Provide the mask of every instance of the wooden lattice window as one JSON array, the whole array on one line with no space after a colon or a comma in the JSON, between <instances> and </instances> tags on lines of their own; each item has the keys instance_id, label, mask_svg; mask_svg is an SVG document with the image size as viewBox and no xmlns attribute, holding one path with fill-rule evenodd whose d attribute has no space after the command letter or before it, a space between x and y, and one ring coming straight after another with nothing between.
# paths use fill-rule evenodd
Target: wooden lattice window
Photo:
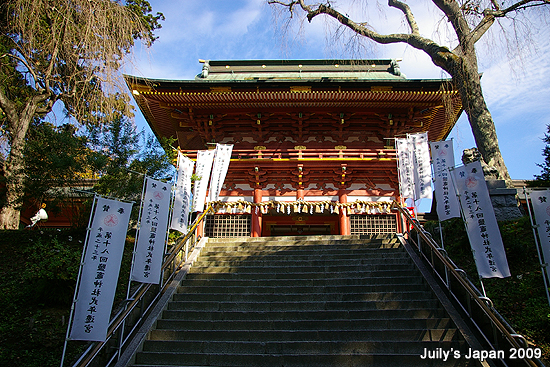
<instances>
[{"instance_id":1,"label":"wooden lattice window","mask_svg":"<svg viewBox=\"0 0 550 367\"><path fill-rule=\"evenodd\" d=\"M397 224L396 215L392 214L368 214L364 215L351 215L350 219L351 229L351 235L360 234L378 234L395 233L397 230Z\"/></svg>"},{"instance_id":2,"label":"wooden lattice window","mask_svg":"<svg viewBox=\"0 0 550 367\"><path fill-rule=\"evenodd\" d=\"M208 215L206 218L204 230L205 236L215 238L249 237L251 232L251 215L243 214L218 214L214 215Z\"/></svg>"}]
</instances>

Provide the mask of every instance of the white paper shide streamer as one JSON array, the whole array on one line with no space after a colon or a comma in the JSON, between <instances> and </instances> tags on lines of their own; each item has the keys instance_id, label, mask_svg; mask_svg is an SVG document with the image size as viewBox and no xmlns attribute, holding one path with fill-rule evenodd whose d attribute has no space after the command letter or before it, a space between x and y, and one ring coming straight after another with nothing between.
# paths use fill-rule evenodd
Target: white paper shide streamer
<instances>
[{"instance_id":1,"label":"white paper shide streamer","mask_svg":"<svg viewBox=\"0 0 550 367\"><path fill-rule=\"evenodd\" d=\"M455 162L454 158L453 141L449 140L447 141L431 142L430 145L432 158L432 162L434 169L434 182L436 201L436 208L439 220L444 221L451 218L460 217L460 209L457 197L450 177L449 168L454 168Z\"/></svg>"},{"instance_id":2,"label":"white paper shide streamer","mask_svg":"<svg viewBox=\"0 0 550 367\"><path fill-rule=\"evenodd\" d=\"M454 183L459 196L460 204L464 215L465 225L479 275L482 278L502 278L510 276L510 273L502 240L484 177L480 161L476 161L457 168L451 171Z\"/></svg>"},{"instance_id":3,"label":"white paper shide streamer","mask_svg":"<svg viewBox=\"0 0 550 367\"><path fill-rule=\"evenodd\" d=\"M121 264L132 204L109 199L97 198L95 209L84 253L80 279L75 305L73 321L69 338L73 340L100 341L105 341Z\"/></svg>"},{"instance_id":4,"label":"white paper shide streamer","mask_svg":"<svg viewBox=\"0 0 550 367\"><path fill-rule=\"evenodd\" d=\"M178 153L178 175L174 194L173 209L170 228L178 231L184 234L187 230L191 201L191 178L194 166L194 162L179 152Z\"/></svg>"},{"instance_id":5,"label":"white paper shide streamer","mask_svg":"<svg viewBox=\"0 0 550 367\"><path fill-rule=\"evenodd\" d=\"M215 153L215 150L208 150L204 151L198 151L196 164L195 173L198 178L194 183L193 194L193 212L200 212L204 211L204 207L209 180Z\"/></svg>"},{"instance_id":6,"label":"white paper shide streamer","mask_svg":"<svg viewBox=\"0 0 550 367\"><path fill-rule=\"evenodd\" d=\"M134 261L131 276L131 280L146 283L158 284L160 280L161 269L167 233L171 187L168 183L164 183L147 177L145 185L146 185L141 213L141 221L137 237L134 256Z\"/></svg>"},{"instance_id":7,"label":"white paper shide streamer","mask_svg":"<svg viewBox=\"0 0 550 367\"><path fill-rule=\"evenodd\" d=\"M208 202L217 201L227 173L230 161L233 145L223 144L216 144L215 155L212 171L212 175L210 183L209 197Z\"/></svg>"}]
</instances>

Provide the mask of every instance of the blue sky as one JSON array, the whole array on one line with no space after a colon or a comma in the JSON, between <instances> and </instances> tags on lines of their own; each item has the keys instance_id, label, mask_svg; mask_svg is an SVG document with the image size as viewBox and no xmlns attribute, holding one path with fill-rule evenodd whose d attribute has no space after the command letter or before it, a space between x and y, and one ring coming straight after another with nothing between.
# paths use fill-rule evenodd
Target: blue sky
<instances>
[{"instance_id":1,"label":"blue sky","mask_svg":"<svg viewBox=\"0 0 550 367\"><path fill-rule=\"evenodd\" d=\"M391 58L404 59L400 64L402 72L410 79L448 77L438 68L423 53L402 45L382 46L365 41L361 47L346 48L346 44L358 45L346 33L337 40L330 37L335 23L317 17L311 24L297 18L286 32L282 29L287 13L277 14L262 0L152 0L153 10L163 12L166 18L157 34L159 38L150 50L136 50L134 68L127 73L144 77L164 79L193 79L201 70L199 59L223 60L232 59L313 59L336 58ZM550 37L550 28L537 18L532 30L534 40L519 48L494 47L501 44L498 33L490 34L477 47L484 94L496 125L501 151L513 179L530 179L541 170L535 163L542 163L543 136L550 121L550 48L547 41ZM338 0L333 5L357 20L370 19L375 29L384 33L406 32L400 12L383 4L373 8L363 6L360 0ZM454 41L443 27L447 22L440 22L440 14L424 0L409 3L417 17L422 34L452 47ZM455 145L455 155L459 158L463 149L475 146L467 118L463 115L450 135ZM140 112L136 111L136 123L141 128L147 125Z\"/></svg>"}]
</instances>

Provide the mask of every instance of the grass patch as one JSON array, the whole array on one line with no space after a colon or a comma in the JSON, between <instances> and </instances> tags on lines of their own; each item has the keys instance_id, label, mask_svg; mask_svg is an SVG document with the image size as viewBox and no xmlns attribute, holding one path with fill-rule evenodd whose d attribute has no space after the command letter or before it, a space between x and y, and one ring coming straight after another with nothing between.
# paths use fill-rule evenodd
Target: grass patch
<instances>
[{"instance_id":1,"label":"grass patch","mask_svg":"<svg viewBox=\"0 0 550 367\"><path fill-rule=\"evenodd\" d=\"M65 230L61 231L36 229L16 231L0 231L0 271L2 279L0 298L0 365L14 367L40 367L59 366L60 364L77 274L85 237L85 230ZM125 247L121 274L127 274L120 277L115 301L116 305L125 298L134 240L128 237ZM87 342L70 341L65 362L66 366L78 357L87 346Z\"/></svg>"},{"instance_id":2,"label":"grass patch","mask_svg":"<svg viewBox=\"0 0 550 367\"><path fill-rule=\"evenodd\" d=\"M499 313L506 318L515 331L524 336L532 346L541 348L543 352L543 362L548 365L550 361L550 309L546 295L544 282L529 216L518 220L498 222L511 274L508 278L501 279L495 278L482 280L484 285L487 295L493 302ZM465 229L462 220L456 218L442 222L444 244L449 256L457 266L465 270L472 282L481 290L473 256ZM437 242L441 241L437 222L428 222L425 227Z\"/></svg>"}]
</instances>

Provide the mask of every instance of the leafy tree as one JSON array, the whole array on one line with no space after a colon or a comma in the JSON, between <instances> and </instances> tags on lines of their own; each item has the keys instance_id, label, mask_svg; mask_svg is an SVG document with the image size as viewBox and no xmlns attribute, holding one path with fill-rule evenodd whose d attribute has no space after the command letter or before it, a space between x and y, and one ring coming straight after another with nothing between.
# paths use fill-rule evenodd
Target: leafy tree
<instances>
[{"instance_id":1,"label":"leafy tree","mask_svg":"<svg viewBox=\"0 0 550 367\"><path fill-rule=\"evenodd\" d=\"M126 0L125 4L112 0L75 0L70 2L59 0L4 0L0 6L0 30L0 108L4 134L7 144L7 152L4 163L4 175L6 182L6 192L4 204L0 211L0 229L17 229L19 224L19 208L23 195L24 173L24 153L27 134L35 117L49 113L57 102L61 101L67 113L73 116L80 124L97 125L115 111L131 116L125 87L119 72L137 39L149 46L156 38L153 32L160 27L159 21L163 19L163 14L152 15L150 3L145 0Z\"/></svg>"},{"instance_id":2,"label":"leafy tree","mask_svg":"<svg viewBox=\"0 0 550 367\"><path fill-rule=\"evenodd\" d=\"M152 135L145 138L143 132L139 134L131 120L119 117L108 125L93 130L90 135L91 144L95 150L103 152L107 160L101 170L101 176L98 183L93 189L101 194L129 200L139 201L142 190L144 175L158 179L171 178L174 167L171 163L174 154L170 146L175 139L163 139L160 144ZM140 143L144 139L143 145Z\"/></svg>"},{"instance_id":3,"label":"leafy tree","mask_svg":"<svg viewBox=\"0 0 550 367\"><path fill-rule=\"evenodd\" d=\"M291 18L299 12L304 12L309 22L321 15L325 15L337 21L341 26L352 31L354 35L366 38L380 44L405 43L427 54L435 65L447 72L451 77L460 94L463 106L468 117L477 146L487 164L496 168L499 173L499 178L504 179L511 185L511 180L500 151L494 123L485 101L481 88L477 57L475 45L499 19L509 18L514 26L521 25L523 21L527 21L549 11L550 0L517 0L513 1L489 0L431 0L445 21L449 21L457 47L443 45L422 35L411 6L407 3L397 0L388 0L388 6L399 10L403 15L404 21L409 29L409 33L395 33L383 34L376 31L368 21L354 21L346 14L337 10L330 0L314 3L307 0L268 0L269 4L281 5L289 10ZM508 30L501 24L501 31L506 34ZM510 32L517 35L517 27ZM364 1L366 10L368 2Z\"/></svg>"},{"instance_id":4,"label":"leafy tree","mask_svg":"<svg viewBox=\"0 0 550 367\"><path fill-rule=\"evenodd\" d=\"M542 152L545 159L542 164L537 164L542 170L540 175L535 175L535 180L530 181L526 182L529 187L550 187L550 125L547 125L547 131L542 139L546 144Z\"/></svg>"}]
</instances>

